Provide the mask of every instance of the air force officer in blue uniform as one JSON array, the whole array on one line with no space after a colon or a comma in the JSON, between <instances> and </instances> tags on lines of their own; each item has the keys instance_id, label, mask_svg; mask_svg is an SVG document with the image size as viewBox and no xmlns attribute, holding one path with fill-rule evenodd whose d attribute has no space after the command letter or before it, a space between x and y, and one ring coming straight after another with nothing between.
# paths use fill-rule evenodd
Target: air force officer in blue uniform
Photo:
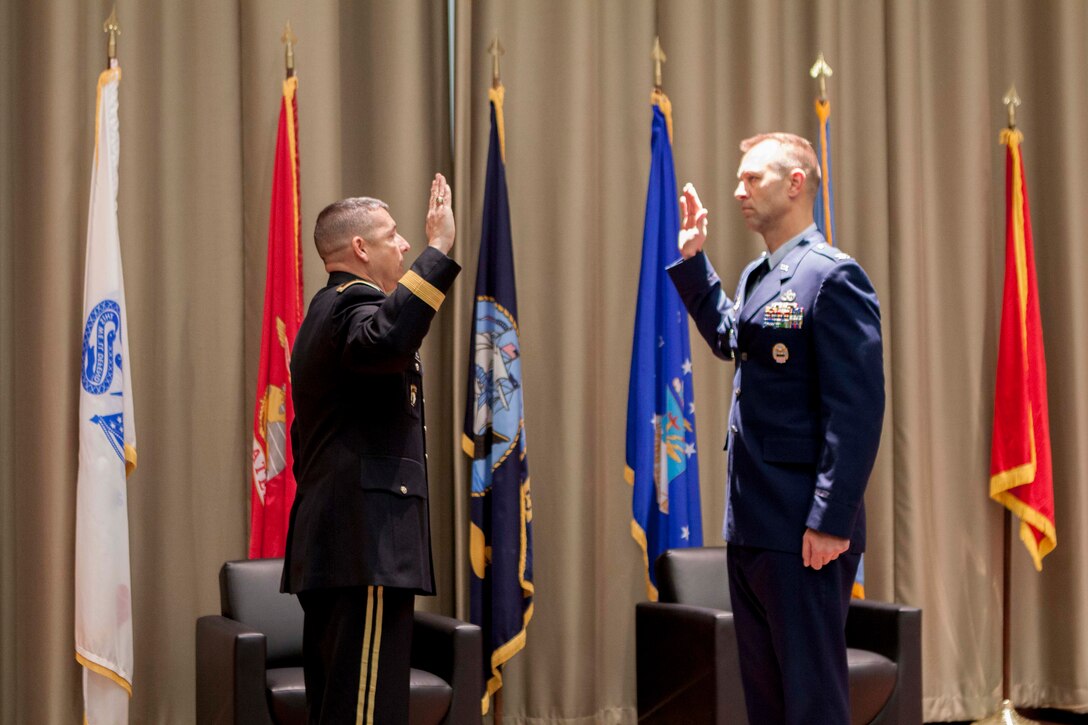
<instances>
[{"instance_id":1,"label":"air force officer in blue uniform","mask_svg":"<svg viewBox=\"0 0 1088 725\"><path fill-rule=\"evenodd\" d=\"M728 573L748 716L753 725L793 724L849 725L845 623L852 585L865 543L864 491L876 457L885 410L880 313L877 297L868 276L850 256L830 246L813 223L813 204L820 182L815 152L807 141L791 134L763 134L744 141L735 195L748 227L762 236L768 251L745 267L732 300L703 252L709 214L690 183L681 195L680 259L668 272L699 330L716 356L736 363L727 441L728 487L723 536L728 543Z\"/></svg>"}]
</instances>

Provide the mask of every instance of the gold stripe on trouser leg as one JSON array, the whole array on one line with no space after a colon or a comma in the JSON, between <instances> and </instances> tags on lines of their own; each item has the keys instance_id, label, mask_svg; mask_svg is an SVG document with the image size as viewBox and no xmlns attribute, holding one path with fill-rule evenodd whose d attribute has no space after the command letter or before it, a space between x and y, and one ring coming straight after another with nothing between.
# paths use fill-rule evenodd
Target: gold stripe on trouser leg
<instances>
[{"instance_id":1,"label":"gold stripe on trouser leg","mask_svg":"<svg viewBox=\"0 0 1088 725\"><path fill-rule=\"evenodd\" d=\"M367 601L363 642L360 666L360 679L357 706L356 725L373 725L374 721L375 694L378 675L378 664L380 660L380 653L383 607L383 586L369 586L367 590ZM373 668L369 667L373 661Z\"/></svg>"},{"instance_id":2,"label":"gold stripe on trouser leg","mask_svg":"<svg viewBox=\"0 0 1088 725\"><path fill-rule=\"evenodd\" d=\"M379 586L377 590L377 611L374 632L373 661L372 675L370 679L367 717L366 724L370 725L374 724L374 712L376 696L376 685L378 677L378 667L380 660L381 637L383 624L383 587Z\"/></svg>"},{"instance_id":3,"label":"gold stripe on trouser leg","mask_svg":"<svg viewBox=\"0 0 1088 725\"><path fill-rule=\"evenodd\" d=\"M357 706L356 725L361 725L363 717L368 670L370 641L372 632L372 618L371 614L373 603L374 587L370 586L367 590L367 603L364 612L365 621L361 652L359 689L357 696Z\"/></svg>"}]
</instances>

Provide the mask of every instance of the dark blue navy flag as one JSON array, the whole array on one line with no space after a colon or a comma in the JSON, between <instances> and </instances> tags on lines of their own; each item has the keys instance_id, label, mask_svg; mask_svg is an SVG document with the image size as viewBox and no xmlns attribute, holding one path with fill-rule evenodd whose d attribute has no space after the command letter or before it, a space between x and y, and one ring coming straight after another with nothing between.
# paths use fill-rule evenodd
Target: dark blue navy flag
<instances>
[{"instance_id":1,"label":"dark blue navy flag","mask_svg":"<svg viewBox=\"0 0 1088 725\"><path fill-rule=\"evenodd\" d=\"M702 536L692 374L687 313L665 269L678 258L679 214L677 188L671 146L671 105L664 93L655 90L652 100L653 108L650 173L647 198L628 399L625 477L633 487L631 532L644 551L649 599L658 599L653 562L665 549L702 545Z\"/></svg>"},{"instance_id":2,"label":"dark blue navy flag","mask_svg":"<svg viewBox=\"0 0 1088 725\"><path fill-rule=\"evenodd\" d=\"M526 628L533 614L532 513L523 410L522 373L509 210L504 164L503 87L490 90L491 127L472 330L463 447L472 460L472 484L470 510L470 621L482 627L484 643L483 661L485 689L481 710L487 714L491 697L502 685L502 665L525 646Z\"/></svg>"}]
</instances>

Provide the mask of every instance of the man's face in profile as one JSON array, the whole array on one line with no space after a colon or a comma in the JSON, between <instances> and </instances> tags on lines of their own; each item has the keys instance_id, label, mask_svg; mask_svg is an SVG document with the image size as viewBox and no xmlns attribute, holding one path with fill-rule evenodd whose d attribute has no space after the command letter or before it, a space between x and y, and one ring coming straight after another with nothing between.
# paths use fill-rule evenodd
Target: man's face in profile
<instances>
[{"instance_id":1,"label":"man's face in profile","mask_svg":"<svg viewBox=\"0 0 1088 725\"><path fill-rule=\"evenodd\" d=\"M403 256L410 248L408 242L398 233L396 223L386 208L372 212L371 226L368 238L364 238L364 248L368 256L368 268L373 280L387 293L392 293L403 273Z\"/></svg>"},{"instance_id":2,"label":"man's face in profile","mask_svg":"<svg viewBox=\"0 0 1088 725\"><path fill-rule=\"evenodd\" d=\"M778 142L768 139L751 148L743 157L737 172L738 184L734 193L747 226L754 232L763 233L787 211L789 202L788 190L790 177L781 171L781 148Z\"/></svg>"}]
</instances>

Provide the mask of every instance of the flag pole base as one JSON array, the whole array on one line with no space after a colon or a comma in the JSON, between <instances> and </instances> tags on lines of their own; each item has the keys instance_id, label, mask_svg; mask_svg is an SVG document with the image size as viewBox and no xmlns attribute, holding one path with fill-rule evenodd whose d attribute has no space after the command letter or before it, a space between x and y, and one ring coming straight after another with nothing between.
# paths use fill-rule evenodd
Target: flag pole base
<instances>
[{"instance_id":1,"label":"flag pole base","mask_svg":"<svg viewBox=\"0 0 1088 725\"><path fill-rule=\"evenodd\" d=\"M1037 721L1025 717L1017 713L1011 701L1007 699L1002 701L1000 709L996 712L980 720L974 722L972 725L1040 725Z\"/></svg>"}]
</instances>

